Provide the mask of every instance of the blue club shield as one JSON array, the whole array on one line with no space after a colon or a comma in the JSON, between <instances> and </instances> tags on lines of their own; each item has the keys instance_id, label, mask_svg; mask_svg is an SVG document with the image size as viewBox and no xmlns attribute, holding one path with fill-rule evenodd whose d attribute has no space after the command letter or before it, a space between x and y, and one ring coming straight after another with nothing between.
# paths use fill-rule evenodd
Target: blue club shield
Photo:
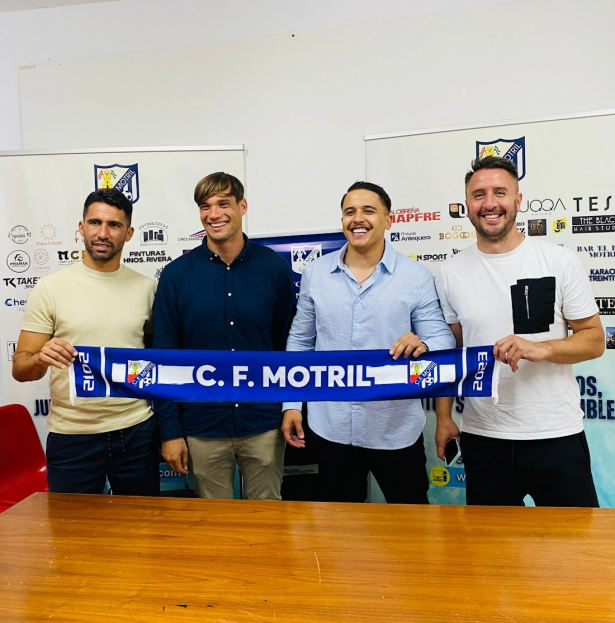
<instances>
[{"instance_id":1,"label":"blue club shield","mask_svg":"<svg viewBox=\"0 0 615 623\"><path fill-rule=\"evenodd\" d=\"M113 164L106 166L94 165L95 185L95 190L109 189L113 188L123 193L133 204L137 202L139 198L139 186L138 163L130 165Z\"/></svg>"},{"instance_id":2,"label":"blue club shield","mask_svg":"<svg viewBox=\"0 0 615 623\"><path fill-rule=\"evenodd\" d=\"M480 141L476 141L476 158L482 158L490 156L497 156L505 158L512 161L517 167L519 180L523 179L526 173L525 160L525 137L521 137L516 139L504 139L500 138L493 141L484 142Z\"/></svg>"}]
</instances>

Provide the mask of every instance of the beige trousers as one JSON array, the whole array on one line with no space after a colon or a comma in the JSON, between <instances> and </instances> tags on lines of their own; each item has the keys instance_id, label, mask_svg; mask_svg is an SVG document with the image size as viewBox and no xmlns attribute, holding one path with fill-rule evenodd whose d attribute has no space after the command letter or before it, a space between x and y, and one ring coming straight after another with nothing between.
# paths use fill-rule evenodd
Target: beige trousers
<instances>
[{"instance_id":1,"label":"beige trousers","mask_svg":"<svg viewBox=\"0 0 615 623\"><path fill-rule=\"evenodd\" d=\"M238 464L243 476L247 498L261 500L281 500L280 494L283 471L285 440L279 428L270 431L245 437L219 438L187 437L189 453L189 468L192 473L195 491L200 498L232 499L234 495L233 482L236 464Z\"/></svg>"}]
</instances>

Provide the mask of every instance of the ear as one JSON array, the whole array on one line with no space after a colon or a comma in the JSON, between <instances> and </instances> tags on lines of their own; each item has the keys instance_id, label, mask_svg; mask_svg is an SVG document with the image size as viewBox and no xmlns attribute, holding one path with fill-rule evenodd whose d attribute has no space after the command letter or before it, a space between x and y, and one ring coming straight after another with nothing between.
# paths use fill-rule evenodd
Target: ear
<instances>
[{"instance_id":1,"label":"ear","mask_svg":"<svg viewBox=\"0 0 615 623\"><path fill-rule=\"evenodd\" d=\"M386 222L385 229L388 230L391 228L392 222L392 215L389 213L387 217Z\"/></svg>"},{"instance_id":2,"label":"ear","mask_svg":"<svg viewBox=\"0 0 615 623\"><path fill-rule=\"evenodd\" d=\"M126 242L130 241L133 236L134 232L134 227L130 226L127 230L125 241Z\"/></svg>"},{"instance_id":3,"label":"ear","mask_svg":"<svg viewBox=\"0 0 615 623\"><path fill-rule=\"evenodd\" d=\"M516 211L518 212L520 211L520 207L522 200L522 193L517 193L516 202Z\"/></svg>"},{"instance_id":4,"label":"ear","mask_svg":"<svg viewBox=\"0 0 615 623\"><path fill-rule=\"evenodd\" d=\"M240 212L242 216L246 214L248 207L247 201L244 197L239 203Z\"/></svg>"},{"instance_id":5,"label":"ear","mask_svg":"<svg viewBox=\"0 0 615 623\"><path fill-rule=\"evenodd\" d=\"M83 221L79 221L78 229L80 234L83 239L85 239L84 232L84 223Z\"/></svg>"}]
</instances>

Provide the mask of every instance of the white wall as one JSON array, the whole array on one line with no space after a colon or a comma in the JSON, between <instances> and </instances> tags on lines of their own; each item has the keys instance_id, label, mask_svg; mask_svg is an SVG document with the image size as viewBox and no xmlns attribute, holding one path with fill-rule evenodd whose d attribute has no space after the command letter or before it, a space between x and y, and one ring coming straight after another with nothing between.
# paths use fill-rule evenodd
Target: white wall
<instances>
[{"instance_id":1,"label":"white wall","mask_svg":"<svg viewBox=\"0 0 615 623\"><path fill-rule=\"evenodd\" d=\"M26 148L168 145L246 144L248 152L247 173L251 233L271 233L335 228L339 222L338 200L346 186L364 175L364 134L611 108L615 100L615 84L609 77L615 64L615 48L611 40L611 26L615 21L615 3L611 0L538 0L451 12L197 44L61 62L43 63L21 72L24 143Z\"/></svg>"}]
</instances>

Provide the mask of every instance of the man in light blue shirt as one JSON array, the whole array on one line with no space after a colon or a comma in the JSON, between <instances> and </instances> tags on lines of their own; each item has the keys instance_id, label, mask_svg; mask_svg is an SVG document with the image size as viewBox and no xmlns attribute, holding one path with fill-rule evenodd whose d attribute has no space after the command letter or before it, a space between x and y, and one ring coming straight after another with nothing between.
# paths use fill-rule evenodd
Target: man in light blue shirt
<instances>
[{"instance_id":1,"label":"man in light blue shirt","mask_svg":"<svg viewBox=\"0 0 615 623\"><path fill-rule=\"evenodd\" d=\"M382 187L366 182L357 182L350 187L342 199L342 227L348 242L339 252L326 255L310 263L303 272L298 307L287 344L288 351L390 349L391 358L418 356L429 350L454 348L455 340L441 313L432 275L425 267L395 251L383 236L391 225L391 200ZM309 423L315 437L322 495L326 501L364 502L367 496L367 476L371 470L388 503L428 503L426 463L422 432L426 419L419 399L409 400L365 402L308 402ZM300 403L285 403L282 430L288 444L298 448L305 447Z\"/></svg>"}]
</instances>

